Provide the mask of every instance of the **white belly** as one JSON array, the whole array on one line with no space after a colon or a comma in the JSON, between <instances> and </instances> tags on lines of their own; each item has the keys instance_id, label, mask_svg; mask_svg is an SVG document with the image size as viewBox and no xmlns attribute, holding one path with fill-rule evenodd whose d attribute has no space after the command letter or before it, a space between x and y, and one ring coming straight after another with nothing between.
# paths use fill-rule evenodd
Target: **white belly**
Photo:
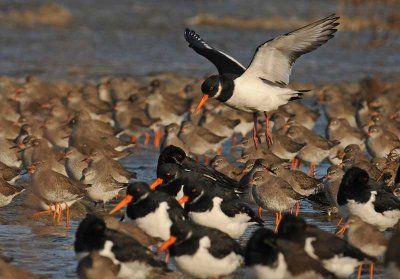
<instances>
[{"instance_id":1,"label":"white belly","mask_svg":"<svg viewBox=\"0 0 400 279\"><path fill-rule=\"evenodd\" d=\"M277 109L278 107L287 103L291 96L292 90L288 88L282 88L271 86L265 83L260 79L256 77L251 79L247 78L239 77L234 82L235 86L234 93L230 99L225 103L228 105L237 109L248 112L269 111Z\"/></svg>"},{"instance_id":2,"label":"white belly","mask_svg":"<svg viewBox=\"0 0 400 279\"><path fill-rule=\"evenodd\" d=\"M374 209L373 203L376 197L376 193L377 192L373 191L369 201L364 204L358 204L353 200L348 200L348 206L349 210L352 214L357 216L361 218L365 222L378 227L382 231L383 231L394 226L398 223L400 216L400 210L386 211L382 213L376 212Z\"/></svg>"},{"instance_id":3,"label":"white belly","mask_svg":"<svg viewBox=\"0 0 400 279\"><path fill-rule=\"evenodd\" d=\"M221 203L222 199L218 197L213 197L213 207L210 211L204 212L189 212L189 217L196 223L209 227L216 228L226 233L232 237L236 239L241 237L241 236L250 224L249 222L250 218L247 214L237 214L232 218L224 214L220 208Z\"/></svg>"},{"instance_id":4,"label":"white belly","mask_svg":"<svg viewBox=\"0 0 400 279\"><path fill-rule=\"evenodd\" d=\"M277 262L275 262L273 267L261 265L256 265L253 267L255 271L257 279L267 279L272 278L277 279L281 279L285 278L286 270L287 266L283 256L281 253L278 255L278 259Z\"/></svg>"},{"instance_id":5,"label":"white belly","mask_svg":"<svg viewBox=\"0 0 400 279\"><path fill-rule=\"evenodd\" d=\"M169 209L167 202L162 202L159 206L154 213L149 214L142 218L138 218L134 221L137 225L141 229L151 236L160 238L164 240L168 240L170 236L170 229L172 222L169 217L167 210Z\"/></svg>"},{"instance_id":6,"label":"white belly","mask_svg":"<svg viewBox=\"0 0 400 279\"><path fill-rule=\"evenodd\" d=\"M221 276L228 275L235 271L240 265L242 260L241 256L238 255L233 252L221 259L216 258L209 253L208 249L210 246L210 239L206 236L201 239L199 248L194 255L189 255L179 256L174 258L177 266L179 269L188 274L197 278L216 278Z\"/></svg>"}]
</instances>

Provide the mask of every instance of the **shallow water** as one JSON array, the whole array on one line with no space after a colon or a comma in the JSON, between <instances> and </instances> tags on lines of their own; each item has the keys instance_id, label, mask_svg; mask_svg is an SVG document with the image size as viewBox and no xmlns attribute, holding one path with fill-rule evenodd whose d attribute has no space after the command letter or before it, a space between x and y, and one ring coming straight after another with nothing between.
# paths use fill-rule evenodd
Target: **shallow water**
<instances>
[{"instance_id":1,"label":"shallow water","mask_svg":"<svg viewBox=\"0 0 400 279\"><path fill-rule=\"evenodd\" d=\"M0 50L0 74L21 77L32 73L46 79L66 79L74 81L82 81L108 75L141 75L151 72L169 70L200 77L215 70L212 65L189 49L183 38L183 32L189 18L197 14L206 13L222 16L235 16L246 18L275 16L322 17L335 11L335 1L282 0L278 2L261 0L245 1L234 0L222 1L186 1L182 0L162 1L149 0L143 1L66 0L58 1L70 10L74 18L72 25L65 28L43 27L25 28L0 24L0 35L2 43ZM38 274L59 278L74 278L76 265L73 249L74 234L79 221L73 221L67 231L63 225L55 226L26 218L33 212L22 207L23 194L10 205L1 209L0 242L1 254L13 257L15 264ZM357 79L368 75L397 73L400 62L399 48L400 44L399 36L391 36L390 42L379 48L364 47L371 33L364 31L359 33L341 32L327 45L299 60L294 68L292 80L304 82L321 83ZM202 26L193 26L211 44L231 54L244 64L251 59L255 46L266 40L283 32L278 30L242 29ZM137 172L140 180L150 181L154 178L158 153L150 148L142 150L123 161L126 167ZM312 208L311 204L304 202L301 207L301 216L324 229L334 231L336 221ZM6 9L16 5L13 0L2 0L0 4L0 9ZM323 134L327 119L321 117L315 129ZM33 5L46 1L20 0L17 5ZM274 222L273 214L265 214L266 225L272 227ZM245 243L256 227L252 227L242 238L240 242ZM324 163L318 169L318 176L323 176L328 165ZM228 143L224 148L224 154L230 153L230 147ZM237 149L229 158L238 157Z\"/></svg>"},{"instance_id":2,"label":"shallow water","mask_svg":"<svg viewBox=\"0 0 400 279\"><path fill-rule=\"evenodd\" d=\"M107 75L140 75L152 72L170 70L201 77L216 70L212 65L189 49L183 37L183 31L189 19L198 14L208 14L220 16L234 16L242 18L267 18L272 16L313 18L326 16L336 11L336 1L298 0L268 1L260 0L242 1L238 0L216 1L211 0L193 1L176 0L168 1L153 0L145 1L70 0L57 1L69 9L73 16L73 23L65 28L43 27L24 28L5 24L0 24L0 35L2 43L0 50L0 74L23 76L27 74L35 74L48 79L69 79L75 81ZM400 40L396 33L392 32L388 41L383 47L377 48L365 47L371 35L370 30L362 32L339 32L334 39L318 50L299 60L294 68L292 80L307 82L327 82L358 79L367 75L384 74L399 72L400 57L398 53ZM257 45L288 30L240 29L206 26L192 26L196 31L212 45L221 49L235 57L246 66L251 59ZM19 0L16 5L15 0L1 0L0 9L5 10L15 6L32 5L49 2L45 0Z\"/></svg>"}]
</instances>

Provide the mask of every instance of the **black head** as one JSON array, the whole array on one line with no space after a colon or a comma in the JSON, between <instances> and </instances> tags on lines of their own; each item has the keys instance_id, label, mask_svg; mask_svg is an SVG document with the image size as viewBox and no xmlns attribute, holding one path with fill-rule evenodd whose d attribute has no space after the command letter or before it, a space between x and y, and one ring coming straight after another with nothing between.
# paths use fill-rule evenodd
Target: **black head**
<instances>
[{"instance_id":1,"label":"black head","mask_svg":"<svg viewBox=\"0 0 400 279\"><path fill-rule=\"evenodd\" d=\"M175 222L174 222L170 229L170 235L176 237L177 241L177 243L181 242L189 238L192 234L194 230L195 225L190 221L177 221Z\"/></svg>"},{"instance_id":2,"label":"black head","mask_svg":"<svg viewBox=\"0 0 400 279\"><path fill-rule=\"evenodd\" d=\"M341 183L340 188L356 188L360 189L362 186L362 188L366 188L369 180L369 176L367 172L357 167L351 167L345 174Z\"/></svg>"},{"instance_id":3,"label":"black head","mask_svg":"<svg viewBox=\"0 0 400 279\"><path fill-rule=\"evenodd\" d=\"M276 236L272 230L265 228L261 228L256 231L251 237L247 244L245 252L245 262L246 266L250 266L260 264L269 265L275 262L278 256L278 250L276 244Z\"/></svg>"},{"instance_id":4,"label":"black head","mask_svg":"<svg viewBox=\"0 0 400 279\"><path fill-rule=\"evenodd\" d=\"M205 194L204 193L204 187L198 184L195 185L190 183L188 183L184 185L183 191L185 196L189 197L189 203L201 195Z\"/></svg>"},{"instance_id":5,"label":"black head","mask_svg":"<svg viewBox=\"0 0 400 279\"><path fill-rule=\"evenodd\" d=\"M130 183L128 187L126 192L128 196L129 195L132 196L132 202L138 201L144 197L149 194L150 190L149 186L147 183L143 182L132 182L134 183Z\"/></svg>"},{"instance_id":6,"label":"black head","mask_svg":"<svg viewBox=\"0 0 400 279\"><path fill-rule=\"evenodd\" d=\"M306 223L304 219L288 214L285 214L282 218L281 223L280 221L278 232L278 236L290 241L299 243L299 244L303 245L305 240L305 232L307 224Z\"/></svg>"},{"instance_id":7,"label":"black head","mask_svg":"<svg viewBox=\"0 0 400 279\"><path fill-rule=\"evenodd\" d=\"M160 163L173 163L181 165L181 162L186 158L186 154L184 150L178 147L173 145L170 145L166 147L161 153L158 160L158 164L160 165Z\"/></svg>"},{"instance_id":8,"label":"black head","mask_svg":"<svg viewBox=\"0 0 400 279\"><path fill-rule=\"evenodd\" d=\"M162 164L157 170L157 177L162 179L164 181L161 183L165 184L168 184L173 181L174 181L180 177L181 172L181 168L180 166L175 164L168 163L166 164Z\"/></svg>"},{"instance_id":9,"label":"black head","mask_svg":"<svg viewBox=\"0 0 400 279\"><path fill-rule=\"evenodd\" d=\"M208 77L203 83L201 87L202 92L210 97L214 97L218 92L220 84L220 79L218 75L211 75L213 76Z\"/></svg>"},{"instance_id":10,"label":"black head","mask_svg":"<svg viewBox=\"0 0 400 279\"><path fill-rule=\"evenodd\" d=\"M76 239L74 244L75 252L79 252L88 251L98 250L102 249L106 239L105 234L106 226L104 220L94 215L88 214L82 221L79 226L76 233Z\"/></svg>"}]
</instances>

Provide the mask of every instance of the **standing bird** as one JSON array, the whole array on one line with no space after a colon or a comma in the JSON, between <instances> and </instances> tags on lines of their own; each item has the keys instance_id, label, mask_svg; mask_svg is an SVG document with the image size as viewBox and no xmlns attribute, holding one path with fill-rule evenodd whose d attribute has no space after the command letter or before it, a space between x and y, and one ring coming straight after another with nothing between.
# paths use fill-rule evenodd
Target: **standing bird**
<instances>
[{"instance_id":1,"label":"standing bird","mask_svg":"<svg viewBox=\"0 0 400 279\"><path fill-rule=\"evenodd\" d=\"M211 47L198 34L186 28L184 36L190 47L213 63L218 70L219 75L212 75L204 81L201 87L203 96L195 111L197 111L202 107L209 97L214 98L233 108L247 112L252 112L254 121L253 138L256 147L258 142L257 123L258 112L264 112L267 127L266 132L267 143L271 144L272 140L269 128L269 112L276 109L280 106L288 103L288 101L299 99L305 91L291 90L288 86L290 73L295 60L304 54L314 50L332 38L335 32L339 17L332 15L279 37L269 40L258 47L250 64L247 69L237 61L228 55Z\"/></svg>"}]
</instances>

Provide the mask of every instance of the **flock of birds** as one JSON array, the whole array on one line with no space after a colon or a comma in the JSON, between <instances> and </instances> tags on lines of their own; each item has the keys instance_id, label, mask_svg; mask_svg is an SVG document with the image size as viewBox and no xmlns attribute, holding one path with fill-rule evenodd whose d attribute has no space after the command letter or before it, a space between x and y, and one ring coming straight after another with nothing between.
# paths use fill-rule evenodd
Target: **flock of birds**
<instances>
[{"instance_id":1,"label":"flock of birds","mask_svg":"<svg viewBox=\"0 0 400 279\"><path fill-rule=\"evenodd\" d=\"M97 85L89 84L81 86L63 82L49 84L31 76L22 82L4 77L0 79L0 101L2 105L0 159L0 206L7 206L17 194L24 192L28 205L38 211L31 216L37 218L48 215L58 224L64 220L67 227L71 217L70 208L83 199L105 206L123 190L127 194L109 213L114 214L126 207L122 223L110 216L86 215L77 229L74 247L78 261L77 273L80 278L183 278L187 275L199 278L216 278L233 274L249 278L347 278L357 270L360 278L363 264L370 264L369 273L373 276L374 265L383 258L387 278L400 278L400 233L398 226L400 215L400 139L399 90L395 83L385 84L373 79L365 79L356 87L335 85L323 87L315 91L316 100L322 105L329 123L326 128L326 138L313 132L320 113L295 100L306 94L306 90L293 90L287 86L292 65L299 56L315 49L333 37L338 18L333 15L267 42L258 47L250 66L246 68L230 56L213 48L191 30L185 30L185 38L194 50L214 63L220 75L208 77L201 85L203 96L197 106L199 81L166 72L140 81L129 78L104 78ZM150 131L154 131L154 147L160 149L155 181L150 184L134 180L137 174L126 169L118 160L135 154L141 138L147 146L151 139ZM307 199L320 207L322 212L340 215L337 234L325 231L299 217L300 202ZM241 147L242 156L235 165L222 155L222 145L231 138L233 147ZM326 159L332 164L323 178L316 178L316 166ZM275 213L275 229L264 227L263 210ZM243 248L237 240L248 232L250 226L258 226ZM179 271L171 271L168 266L170 256ZM302 170L304 163L309 166L307 175ZM265 121L258 121L259 114L265 115ZM236 143L237 134L241 134L241 143ZM201 156L207 163L199 163ZM22 187L20 180L28 183Z\"/></svg>"}]
</instances>

